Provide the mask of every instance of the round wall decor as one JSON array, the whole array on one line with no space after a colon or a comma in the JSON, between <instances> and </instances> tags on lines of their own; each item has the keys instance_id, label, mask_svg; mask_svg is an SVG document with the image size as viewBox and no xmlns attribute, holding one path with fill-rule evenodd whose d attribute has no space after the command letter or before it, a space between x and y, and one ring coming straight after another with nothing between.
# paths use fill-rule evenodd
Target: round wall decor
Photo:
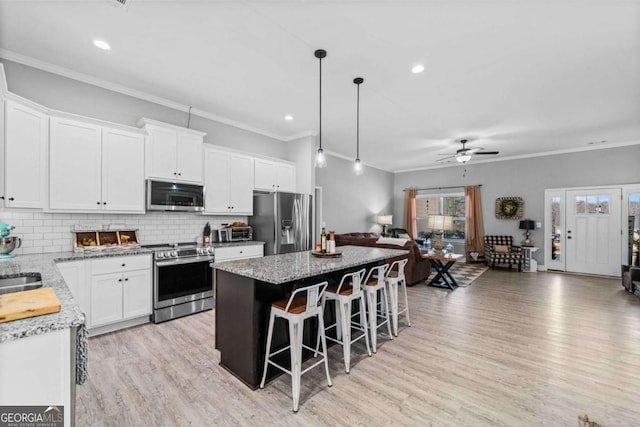
<instances>
[{"instance_id":1,"label":"round wall decor","mask_svg":"<svg viewBox=\"0 0 640 427\"><path fill-rule=\"evenodd\" d=\"M521 219L523 215L523 207L524 203L522 197L502 197L496 199L495 210L496 218L501 219Z\"/></svg>"}]
</instances>

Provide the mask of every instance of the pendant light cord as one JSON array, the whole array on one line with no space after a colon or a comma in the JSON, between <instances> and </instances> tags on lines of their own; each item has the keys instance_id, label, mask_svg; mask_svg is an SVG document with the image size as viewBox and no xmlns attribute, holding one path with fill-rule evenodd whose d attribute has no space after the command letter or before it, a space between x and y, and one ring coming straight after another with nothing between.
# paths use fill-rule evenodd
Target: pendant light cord
<instances>
[{"instance_id":1,"label":"pendant light cord","mask_svg":"<svg viewBox=\"0 0 640 427\"><path fill-rule=\"evenodd\" d=\"M192 108L193 107L189 106L188 115L188 119L187 128L190 128L191 112Z\"/></svg>"},{"instance_id":2,"label":"pendant light cord","mask_svg":"<svg viewBox=\"0 0 640 427\"><path fill-rule=\"evenodd\" d=\"M358 83L357 86L357 152L356 159L359 159L359 99L360 83Z\"/></svg>"},{"instance_id":3,"label":"pendant light cord","mask_svg":"<svg viewBox=\"0 0 640 427\"><path fill-rule=\"evenodd\" d=\"M322 113L322 57L319 57L319 112L319 148L322 149L322 119L321 121Z\"/></svg>"}]
</instances>

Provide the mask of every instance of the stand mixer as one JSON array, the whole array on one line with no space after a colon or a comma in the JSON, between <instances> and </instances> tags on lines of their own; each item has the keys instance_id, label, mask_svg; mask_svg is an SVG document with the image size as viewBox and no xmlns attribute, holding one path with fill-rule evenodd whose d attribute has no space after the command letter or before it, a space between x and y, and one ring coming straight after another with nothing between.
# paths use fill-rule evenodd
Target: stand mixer
<instances>
[{"instance_id":1,"label":"stand mixer","mask_svg":"<svg viewBox=\"0 0 640 427\"><path fill-rule=\"evenodd\" d=\"M0 259L6 259L15 257L15 254L10 254L13 250L21 246L21 238L14 236L10 236L11 232L15 227L5 223L0 222Z\"/></svg>"}]
</instances>

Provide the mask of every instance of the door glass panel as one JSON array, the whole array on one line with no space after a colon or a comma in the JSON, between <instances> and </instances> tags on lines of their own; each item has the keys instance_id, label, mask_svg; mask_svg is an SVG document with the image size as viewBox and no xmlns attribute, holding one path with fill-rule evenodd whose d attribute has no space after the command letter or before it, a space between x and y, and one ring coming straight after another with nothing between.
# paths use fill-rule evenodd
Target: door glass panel
<instances>
[{"instance_id":1,"label":"door glass panel","mask_svg":"<svg viewBox=\"0 0 640 427\"><path fill-rule=\"evenodd\" d=\"M598 203L596 206L596 212L602 214L609 214L609 196L607 195L599 195L598 198Z\"/></svg>"},{"instance_id":2,"label":"door glass panel","mask_svg":"<svg viewBox=\"0 0 640 427\"><path fill-rule=\"evenodd\" d=\"M628 261L630 265L640 265L640 258L639 254L640 250L640 193L633 193L629 195L628 202L628 240L629 252Z\"/></svg>"},{"instance_id":3,"label":"door glass panel","mask_svg":"<svg viewBox=\"0 0 640 427\"><path fill-rule=\"evenodd\" d=\"M586 211L585 205L586 203L586 198L583 196L578 196L576 197L575 210L576 214L584 214Z\"/></svg>"},{"instance_id":4,"label":"door glass panel","mask_svg":"<svg viewBox=\"0 0 640 427\"><path fill-rule=\"evenodd\" d=\"M563 225L561 221L561 198L557 196L551 198L550 202L551 208L551 259L554 260L561 261L561 229Z\"/></svg>"},{"instance_id":5,"label":"door glass panel","mask_svg":"<svg viewBox=\"0 0 640 427\"><path fill-rule=\"evenodd\" d=\"M598 196L595 195L591 195L587 197L587 208L586 208L588 213L595 213L597 212L598 200Z\"/></svg>"}]
</instances>

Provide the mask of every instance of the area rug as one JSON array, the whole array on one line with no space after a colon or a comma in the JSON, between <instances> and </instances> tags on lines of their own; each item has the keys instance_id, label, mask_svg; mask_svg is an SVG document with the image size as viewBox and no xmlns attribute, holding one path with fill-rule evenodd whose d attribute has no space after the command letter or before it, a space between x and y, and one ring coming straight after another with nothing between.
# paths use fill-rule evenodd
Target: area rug
<instances>
[{"instance_id":1,"label":"area rug","mask_svg":"<svg viewBox=\"0 0 640 427\"><path fill-rule=\"evenodd\" d=\"M485 264L478 263L472 264L468 264L464 261L457 262L449 269L449 273L453 276L460 287L467 287L477 278L486 271L489 269ZM432 267L431 273L427 281L428 282L435 277L435 271Z\"/></svg>"}]
</instances>

